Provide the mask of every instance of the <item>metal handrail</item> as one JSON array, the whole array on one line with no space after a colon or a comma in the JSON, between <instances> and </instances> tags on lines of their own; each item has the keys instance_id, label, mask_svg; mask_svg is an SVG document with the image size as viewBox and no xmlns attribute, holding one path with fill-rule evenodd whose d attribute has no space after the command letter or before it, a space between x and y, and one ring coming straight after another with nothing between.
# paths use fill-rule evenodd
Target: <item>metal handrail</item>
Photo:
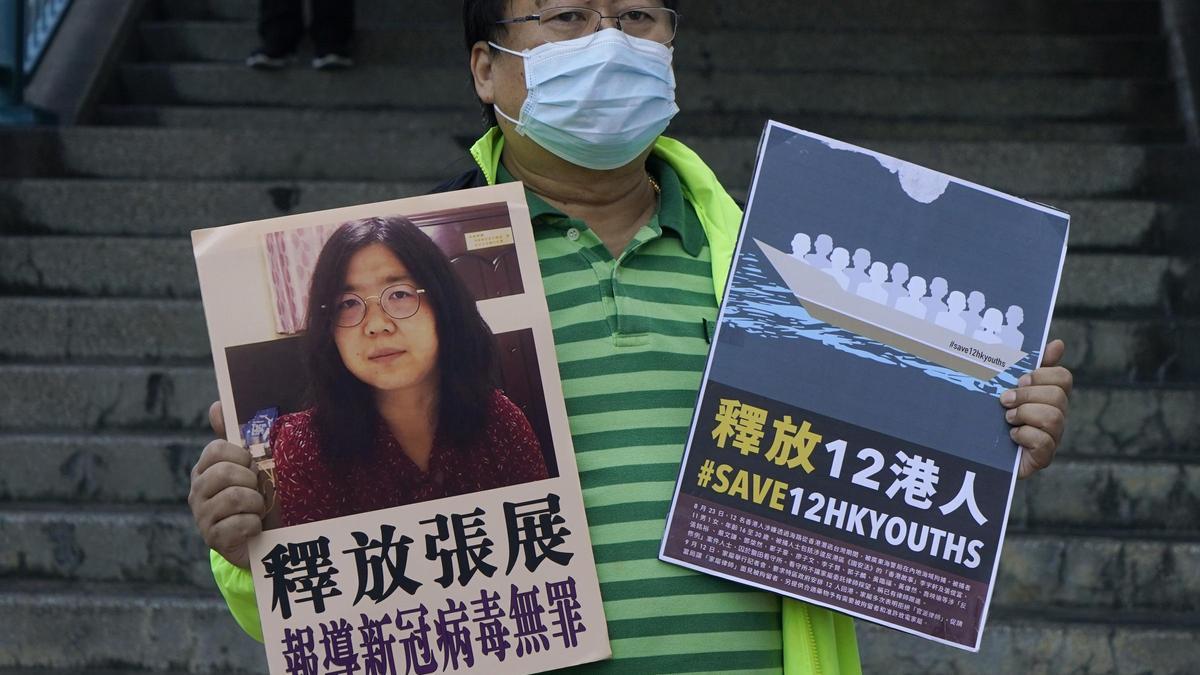
<instances>
[{"instance_id":1,"label":"metal handrail","mask_svg":"<svg viewBox=\"0 0 1200 675\"><path fill-rule=\"evenodd\" d=\"M6 90L0 97L0 107L6 106L16 108L23 105L25 87L41 60L70 5L72 0L0 0L0 64L7 73L8 79Z\"/></svg>"},{"instance_id":2,"label":"metal handrail","mask_svg":"<svg viewBox=\"0 0 1200 675\"><path fill-rule=\"evenodd\" d=\"M25 42L24 71L27 78L34 72L71 4L71 0L25 0Z\"/></svg>"}]
</instances>

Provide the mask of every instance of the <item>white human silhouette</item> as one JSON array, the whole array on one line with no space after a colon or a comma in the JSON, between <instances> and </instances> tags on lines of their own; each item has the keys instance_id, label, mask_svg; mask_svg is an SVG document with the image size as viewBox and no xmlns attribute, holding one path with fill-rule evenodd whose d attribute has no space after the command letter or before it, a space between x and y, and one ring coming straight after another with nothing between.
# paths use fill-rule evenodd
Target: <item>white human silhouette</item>
<instances>
[{"instance_id":1,"label":"white human silhouette","mask_svg":"<svg viewBox=\"0 0 1200 675\"><path fill-rule=\"evenodd\" d=\"M947 310L944 300L948 292L948 285L946 279L939 277L934 277L929 284L930 295L922 299L922 303L927 307L927 316L935 318L938 314Z\"/></svg>"},{"instance_id":2,"label":"white human silhouette","mask_svg":"<svg viewBox=\"0 0 1200 675\"><path fill-rule=\"evenodd\" d=\"M908 295L905 285L909 277L909 270L906 264L902 262L895 262L891 268L891 281L885 285L888 295L888 302L889 306L895 306L896 301L900 298Z\"/></svg>"},{"instance_id":3,"label":"white human silhouette","mask_svg":"<svg viewBox=\"0 0 1200 675\"><path fill-rule=\"evenodd\" d=\"M796 233L791 241L792 257L802 261L804 260L804 256L810 252L811 248L811 244L809 236L804 233Z\"/></svg>"},{"instance_id":4,"label":"white human silhouette","mask_svg":"<svg viewBox=\"0 0 1200 675\"><path fill-rule=\"evenodd\" d=\"M815 245L815 252L805 256L804 260L813 266L819 269L824 269L830 266L829 256L834 248L832 238L827 234L821 234L816 238Z\"/></svg>"},{"instance_id":5,"label":"white human silhouette","mask_svg":"<svg viewBox=\"0 0 1200 675\"><path fill-rule=\"evenodd\" d=\"M1022 349L1024 340L1023 334L1018 328L1023 322L1023 309L1019 306L1013 305L1008 308L1005 316L1006 322L1002 329L1000 334L1002 342L1006 345L1018 350Z\"/></svg>"},{"instance_id":6,"label":"white human silhouette","mask_svg":"<svg viewBox=\"0 0 1200 675\"><path fill-rule=\"evenodd\" d=\"M850 261L848 252L845 248L839 247L833 250L830 259L831 266L822 271L831 276L836 280L843 290L847 290L849 282L849 277L845 271Z\"/></svg>"},{"instance_id":7,"label":"white human silhouette","mask_svg":"<svg viewBox=\"0 0 1200 675\"><path fill-rule=\"evenodd\" d=\"M868 282L869 278L868 271L871 264L871 255L868 249L862 248L857 248L852 257L853 267L846 271L850 279L848 290L854 292L860 284Z\"/></svg>"},{"instance_id":8,"label":"white human silhouette","mask_svg":"<svg viewBox=\"0 0 1200 675\"><path fill-rule=\"evenodd\" d=\"M935 317L935 324L961 334L965 334L966 324L965 320L960 316L966 306L966 299L962 293L958 291L954 291L949 294L948 301L948 310L939 314Z\"/></svg>"},{"instance_id":9,"label":"white human silhouette","mask_svg":"<svg viewBox=\"0 0 1200 675\"><path fill-rule=\"evenodd\" d=\"M900 298L896 301L895 308L907 314L923 320L927 318L927 308L921 301L922 296L926 293L926 283L923 277L919 276L914 276L909 279L907 289L908 295Z\"/></svg>"},{"instance_id":10,"label":"white human silhouette","mask_svg":"<svg viewBox=\"0 0 1200 675\"><path fill-rule=\"evenodd\" d=\"M965 334L970 335L977 329L982 319L981 314L986 306L985 295L979 291L973 291L968 295L967 302L967 311L963 316L966 323Z\"/></svg>"},{"instance_id":11,"label":"white human silhouette","mask_svg":"<svg viewBox=\"0 0 1200 675\"><path fill-rule=\"evenodd\" d=\"M997 344L1001 342L1000 332L1003 324L1003 315L999 309L993 308L988 308L984 314L978 327L971 335L974 339L984 343L993 344Z\"/></svg>"},{"instance_id":12,"label":"white human silhouette","mask_svg":"<svg viewBox=\"0 0 1200 675\"><path fill-rule=\"evenodd\" d=\"M869 280L858 287L855 293L859 296L883 305L887 305L887 292L883 285L887 279L887 267L881 262L874 262L869 269Z\"/></svg>"}]
</instances>

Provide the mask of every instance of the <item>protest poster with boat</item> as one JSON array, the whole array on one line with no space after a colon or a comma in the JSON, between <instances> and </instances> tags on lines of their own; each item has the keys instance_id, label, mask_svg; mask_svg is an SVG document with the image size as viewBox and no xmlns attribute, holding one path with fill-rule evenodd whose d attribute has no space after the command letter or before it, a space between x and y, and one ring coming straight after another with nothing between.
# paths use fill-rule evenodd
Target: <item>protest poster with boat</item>
<instances>
[{"instance_id":1,"label":"protest poster with boat","mask_svg":"<svg viewBox=\"0 0 1200 675\"><path fill-rule=\"evenodd\" d=\"M664 560L842 612L959 648L979 650L996 574L1020 453L1010 438L999 397L1040 364L1066 250L1069 217L1061 211L853 145L770 121L764 132L740 238L661 548Z\"/></svg>"}]
</instances>

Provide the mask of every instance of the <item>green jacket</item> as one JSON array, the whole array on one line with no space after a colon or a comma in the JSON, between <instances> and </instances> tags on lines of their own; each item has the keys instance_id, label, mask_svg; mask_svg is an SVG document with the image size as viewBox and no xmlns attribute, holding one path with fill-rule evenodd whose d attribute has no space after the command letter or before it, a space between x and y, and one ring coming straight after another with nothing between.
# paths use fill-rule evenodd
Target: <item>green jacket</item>
<instances>
[{"instance_id":1,"label":"green jacket","mask_svg":"<svg viewBox=\"0 0 1200 675\"><path fill-rule=\"evenodd\" d=\"M782 628L785 675L862 675L854 626L850 617L785 597L782 601ZM714 293L718 301L723 297L742 219L742 211L720 184L715 175L693 151L674 139L661 136L654 145L653 153L668 163L679 175L685 197L697 213L710 245ZM229 563L215 551L210 551L210 560L215 580L236 621L248 634L261 642L263 638L250 572ZM478 164L489 185L495 183L504 139L498 128L492 127L471 149L471 154Z\"/></svg>"}]
</instances>

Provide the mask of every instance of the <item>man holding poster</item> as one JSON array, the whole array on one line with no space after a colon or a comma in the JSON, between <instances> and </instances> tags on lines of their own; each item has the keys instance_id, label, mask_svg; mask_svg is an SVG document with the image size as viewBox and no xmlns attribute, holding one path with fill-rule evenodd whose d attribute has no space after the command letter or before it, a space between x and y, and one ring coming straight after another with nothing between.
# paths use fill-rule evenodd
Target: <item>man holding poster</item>
<instances>
[{"instance_id":1,"label":"man holding poster","mask_svg":"<svg viewBox=\"0 0 1200 675\"><path fill-rule=\"evenodd\" d=\"M470 151L479 167L443 186L443 190L520 180L525 184L597 566L609 624L613 660L591 666L610 672L699 672L712 671L860 673L853 624L845 615L742 587L658 561L659 545L742 215L741 211L700 158L677 141L661 136L676 111L671 47L678 26L677 0L464 0L463 18L474 86L492 126ZM260 532L264 503L248 486L255 485L248 452L216 440L206 448L193 473L192 508L207 543L214 549L213 570L234 615L253 634L257 616L245 558L246 541ZM1058 365L1065 347L1059 340L1048 345L1043 364L1000 400L1014 440L1022 447L1022 478L1050 464L1063 432L1072 375Z\"/></svg>"}]
</instances>

